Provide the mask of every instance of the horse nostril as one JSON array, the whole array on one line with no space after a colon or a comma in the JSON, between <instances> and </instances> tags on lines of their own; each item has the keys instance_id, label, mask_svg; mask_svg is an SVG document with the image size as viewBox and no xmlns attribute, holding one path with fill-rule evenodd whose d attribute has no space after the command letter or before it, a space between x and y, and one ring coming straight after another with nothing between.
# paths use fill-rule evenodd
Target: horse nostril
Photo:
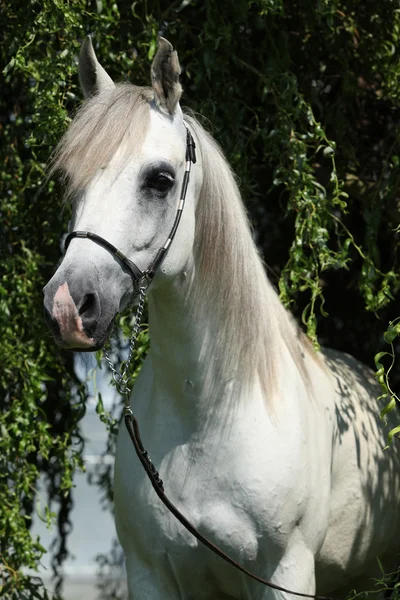
<instances>
[{"instance_id":1,"label":"horse nostril","mask_svg":"<svg viewBox=\"0 0 400 600\"><path fill-rule=\"evenodd\" d=\"M89 317L89 313L92 312L96 305L96 298L94 294L87 294L85 297L84 301L80 307L78 311L80 316L82 316L85 312L87 317L88 315Z\"/></svg>"}]
</instances>

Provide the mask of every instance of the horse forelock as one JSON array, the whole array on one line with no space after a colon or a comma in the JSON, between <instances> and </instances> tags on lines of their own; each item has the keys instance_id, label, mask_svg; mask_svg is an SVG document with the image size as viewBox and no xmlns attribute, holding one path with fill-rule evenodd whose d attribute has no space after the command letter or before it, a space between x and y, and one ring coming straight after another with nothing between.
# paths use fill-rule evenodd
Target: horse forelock
<instances>
[{"instance_id":1,"label":"horse forelock","mask_svg":"<svg viewBox=\"0 0 400 600\"><path fill-rule=\"evenodd\" d=\"M127 134L131 133L127 150L131 152L141 147L148 127L150 103L154 95L152 88L140 87L125 83L116 85L112 91L95 95L85 101L78 111L65 134L56 148L52 157L49 170L51 175L57 172L61 173L66 185L66 199L85 189L95 174L109 163Z\"/></svg>"},{"instance_id":2,"label":"horse forelock","mask_svg":"<svg viewBox=\"0 0 400 600\"><path fill-rule=\"evenodd\" d=\"M257 376L267 400L273 397L282 371L282 349L289 351L305 383L310 383L304 357L310 354L319 361L312 346L283 306L265 273L264 266L253 241L249 222L234 175L219 146L194 117L185 114L185 122L197 139L203 167L203 183L196 210L195 256L196 274L191 280L190 294L197 313L214 313L218 323L218 330L210 341L210 349L216 358L209 381L222 377L252 384Z\"/></svg>"}]
</instances>

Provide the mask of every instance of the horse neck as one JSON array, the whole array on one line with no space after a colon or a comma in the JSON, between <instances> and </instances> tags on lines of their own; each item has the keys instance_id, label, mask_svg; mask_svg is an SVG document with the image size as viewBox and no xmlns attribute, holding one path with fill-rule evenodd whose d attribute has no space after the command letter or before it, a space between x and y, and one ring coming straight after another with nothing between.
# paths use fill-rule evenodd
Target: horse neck
<instances>
[{"instance_id":1,"label":"horse neck","mask_svg":"<svg viewBox=\"0 0 400 600\"><path fill-rule=\"evenodd\" d=\"M205 322L200 323L193 313L191 306L182 290L175 282L168 285L163 285L149 295L149 327L150 331L152 363L155 375L165 389L174 397L181 401L184 395L184 391L187 386L200 390L207 375L207 369L212 356L207 352L210 327L212 318Z\"/></svg>"},{"instance_id":2,"label":"horse neck","mask_svg":"<svg viewBox=\"0 0 400 600\"><path fill-rule=\"evenodd\" d=\"M202 409L209 413L210 404L235 404L242 399L247 402L252 390L259 387L269 391L264 394L268 403L268 395L272 393L277 377L277 366L281 352L281 335L277 335L280 317L286 323L287 316L274 291L265 278L258 256L254 250L253 260L247 266L247 277L240 284L240 289L232 289L228 284L230 280L236 286L234 274L226 273L225 282L226 290L217 284L204 289L195 264L174 281L157 286L149 295L149 321L153 375L160 389L178 405L178 411L189 401L196 401L196 413L201 419Z\"/></svg>"},{"instance_id":3,"label":"horse neck","mask_svg":"<svg viewBox=\"0 0 400 600\"><path fill-rule=\"evenodd\" d=\"M266 410L270 408L274 413L273 394L285 378L285 389L295 365L285 345L283 351L271 342L260 355L260 348L256 347L253 354L241 337L241 332L238 328L226 333L227 324L223 318L223 311L214 310L212 305L201 306L182 290L181 286L174 283L157 288L149 296L149 322L151 346L151 359L153 388L164 412L171 412L186 420L189 429L216 429L225 423L228 413L231 417L239 410L248 411L252 402L259 403L261 397ZM268 331L264 331L265 315L255 315L252 316L260 328L260 339L268 340ZM285 371L283 379L280 367L285 356ZM270 299L275 298L275 292L271 289ZM270 332L273 338L273 327ZM254 362L249 364L252 357Z\"/></svg>"},{"instance_id":4,"label":"horse neck","mask_svg":"<svg viewBox=\"0 0 400 600\"><path fill-rule=\"evenodd\" d=\"M163 387L171 389L171 396L185 401L185 390L189 386L199 403L204 402L206 407L215 402L232 401L232 397L246 397L257 386L262 388L267 404L282 376L287 379L288 370L301 362L301 339L268 280L251 235L249 225L235 180L225 159L216 144L192 118L187 121L201 153L203 173L203 184L196 210L196 230L193 251L187 270L174 281L160 285L149 296L150 330L153 368Z\"/></svg>"}]
</instances>

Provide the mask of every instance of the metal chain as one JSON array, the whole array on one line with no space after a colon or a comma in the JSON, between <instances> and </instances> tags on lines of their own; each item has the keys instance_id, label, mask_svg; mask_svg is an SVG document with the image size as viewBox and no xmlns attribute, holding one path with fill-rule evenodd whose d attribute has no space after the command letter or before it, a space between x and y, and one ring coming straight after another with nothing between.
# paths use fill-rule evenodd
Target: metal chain
<instances>
[{"instance_id":1,"label":"metal chain","mask_svg":"<svg viewBox=\"0 0 400 600\"><path fill-rule=\"evenodd\" d=\"M141 324L145 301L146 287L139 287L139 299L132 332L127 360L121 373L117 371L107 351L103 351L104 356L110 368L114 382L119 393L124 397L126 406L129 407L129 403L131 388L128 387L130 377L129 374L129 368L133 357L133 353L135 348L139 331Z\"/></svg>"}]
</instances>

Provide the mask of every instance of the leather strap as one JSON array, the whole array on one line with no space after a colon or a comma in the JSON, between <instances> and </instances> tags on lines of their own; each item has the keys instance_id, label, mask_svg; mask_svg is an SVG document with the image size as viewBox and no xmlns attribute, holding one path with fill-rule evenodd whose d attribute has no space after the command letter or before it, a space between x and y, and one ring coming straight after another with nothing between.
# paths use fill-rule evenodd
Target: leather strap
<instances>
[{"instance_id":1,"label":"leather strap","mask_svg":"<svg viewBox=\"0 0 400 600\"><path fill-rule=\"evenodd\" d=\"M65 238L64 249L66 251L70 243L73 238L86 238L95 242L111 252L114 256L118 258L123 265L129 270L134 282L140 281L144 277L144 273L138 268L136 264L127 257L112 244L97 234L87 231L73 231Z\"/></svg>"}]
</instances>

